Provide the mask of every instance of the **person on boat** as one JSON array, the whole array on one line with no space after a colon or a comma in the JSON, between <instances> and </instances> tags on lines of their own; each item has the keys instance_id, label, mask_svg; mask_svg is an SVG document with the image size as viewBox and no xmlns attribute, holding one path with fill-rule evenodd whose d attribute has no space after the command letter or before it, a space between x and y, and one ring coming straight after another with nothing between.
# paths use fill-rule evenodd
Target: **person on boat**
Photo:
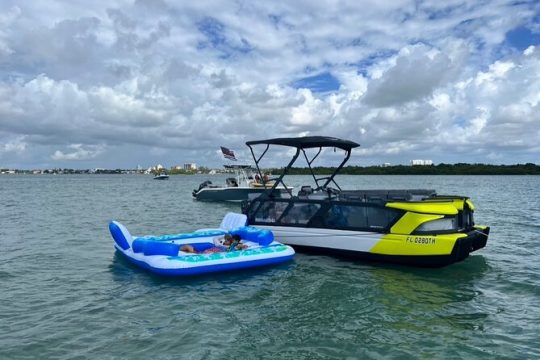
<instances>
[{"instance_id":1,"label":"person on boat","mask_svg":"<svg viewBox=\"0 0 540 360\"><path fill-rule=\"evenodd\" d=\"M255 183L261 183L261 179L258 173L257 175L256 173L255 178Z\"/></svg>"},{"instance_id":2,"label":"person on boat","mask_svg":"<svg viewBox=\"0 0 540 360\"><path fill-rule=\"evenodd\" d=\"M269 178L268 174L264 174L263 178L263 182L265 183L269 182Z\"/></svg>"},{"instance_id":3,"label":"person on boat","mask_svg":"<svg viewBox=\"0 0 540 360\"><path fill-rule=\"evenodd\" d=\"M193 246L189 244L185 244L180 247L180 251L184 252L193 253L197 253L197 252Z\"/></svg>"}]
</instances>

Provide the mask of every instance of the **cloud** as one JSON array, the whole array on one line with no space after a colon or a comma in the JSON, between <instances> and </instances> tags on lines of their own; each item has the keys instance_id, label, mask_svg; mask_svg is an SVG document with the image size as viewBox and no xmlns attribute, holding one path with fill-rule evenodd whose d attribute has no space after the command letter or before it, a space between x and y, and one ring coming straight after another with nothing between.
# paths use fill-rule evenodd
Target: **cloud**
<instances>
[{"instance_id":1,"label":"cloud","mask_svg":"<svg viewBox=\"0 0 540 360\"><path fill-rule=\"evenodd\" d=\"M59 150L55 151L51 158L54 160L60 160L58 161L67 160L77 160L75 161L94 159L104 151L104 146L96 145L98 146L85 146L81 144L73 144L68 146L69 149L71 149L70 152L63 152Z\"/></svg>"},{"instance_id":2,"label":"cloud","mask_svg":"<svg viewBox=\"0 0 540 360\"><path fill-rule=\"evenodd\" d=\"M0 154L3 153L21 153L25 151L27 145L25 141L24 142L25 137L24 136L20 136L16 138L11 140L3 144L0 144Z\"/></svg>"},{"instance_id":3,"label":"cloud","mask_svg":"<svg viewBox=\"0 0 540 360\"><path fill-rule=\"evenodd\" d=\"M434 89L438 88L451 79L450 75L459 64L453 64L449 57L440 51L420 44L411 47L407 47L401 50L399 55L396 57L394 65L383 73L381 77L373 79L369 84L368 88L363 100L369 105L380 107L398 105L411 101L420 100L425 97L431 95Z\"/></svg>"},{"instance_id":4,"label":"cloud","mask_svg":"<svg viewBox=\"0 0 540 360\"><path fill-rule=\"evenodd\" d=\"M9 44L9 31L7 30L15 21L20 14L21 10L17 6L13 6L6 11L0 14L0 56L8 56L13 54L13 50Z\"/></svg>"},{"instance_id":5,"label":"cloud","mask_svg":"<svg viewBox=\"0 0 540 360\"><path fill-rule=\"evenodd\" d=\"M499 0L487 6L472 1L438 2L284 2L262 3L217 2L181 4L165 1L146 1L81 4L71 2L23 3L6 0L6 10L0 17L0 148L5 155L10 148L10 162L20 167L82 162L83 166L126 166L209 161L209 167L221 164L212 154L221 143L242 153L246 140L283 136L318 135L340 136L362 143L353 160L372 163L401 162L429 153L435 162L470 161L536 161L539 147L532 145L539 134L538 115L540 61L535 36L540 5ZM511 34L525 27L531 36L514 45Z\"/></svg>"}]
</instances>

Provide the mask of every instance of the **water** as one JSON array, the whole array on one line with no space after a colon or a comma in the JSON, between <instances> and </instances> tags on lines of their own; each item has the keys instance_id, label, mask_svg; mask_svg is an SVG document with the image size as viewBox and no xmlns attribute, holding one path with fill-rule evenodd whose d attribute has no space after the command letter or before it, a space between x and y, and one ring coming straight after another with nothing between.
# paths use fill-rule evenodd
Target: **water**
<instances>
[{"instance_id":1,"label":"water","mask_svg":"<svg viewBox=\"0 0 540 360\"><path fill-rule=\"evenodd\" d=\"M540 351L540 176L342 176L338 181L345 188L434 188L441 194L462 194L471 196L476 206L475 222L490 225L492 229L487 246L463 262L439 269L424 269L346 261L329 257L297 254L293 262L269 268L180 279L160 278L133 267L115 254L107 226L109 219L120 220L135 234L165 234L216 226L227 211L238 210L239 204L214 204L191 201L191 191L208 176L172 176L169 181L153 181L149 176L0 176L0 359L53 358L57 359L114 358L197 359L245 359L468 358L539 358ZM292 177L292 185L307 183L307 177ZM214 176L214 183L224 182L224 177Z\"/></svg>"}]
</instances>

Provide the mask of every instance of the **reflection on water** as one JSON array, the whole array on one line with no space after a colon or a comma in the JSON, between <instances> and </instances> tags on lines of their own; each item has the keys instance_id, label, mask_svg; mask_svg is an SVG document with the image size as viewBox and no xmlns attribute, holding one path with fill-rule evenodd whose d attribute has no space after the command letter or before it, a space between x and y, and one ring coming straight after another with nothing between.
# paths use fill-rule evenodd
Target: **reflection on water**
<instances>
[{"instance_id":1,"label":"reflection on water","mask_svg":"<svg viewBox=\"0 0 540 360\"><path fill-rule=\"evenodd\" d=\"M445 351L446 343L450 342L458 336L465 336L464 331L474 331L482 329L484 320L488 317L487 312L474 304L481 302L482 293L477 284L482 281L484 274L490 269L482 256L473 256L472 261L456 265L450 272L449 268L431 269L420 269L400 267L387 267L379 266L371 268L369 272L379 291L379 303L383 308L385 314L394 314L381 320L388 325L380 331L390 338L398 332L407 340L401 345L406 348L410 341L429 347L434 355L439 351ZM386 331L389 327L393 331Z\"/></svg>"},{"instance_id":2,"label":"reflection on water","mask_svg":"<svg viewBox=\"0 0 540 360\"><path fill-rule=\"evenodd\" d=\"M459 263L452 267L438 268L423 268L379 266L372 267L369 272L376 280L387 299L395 298L397 296L412 303L419 302L432 309L436 309L449 303L463 301L469 301L473 299L476 293L473 285L482 279L483 274L488 270L488 266L483 256L471 256L470 261Z\"/></svg>"}]
</instances>

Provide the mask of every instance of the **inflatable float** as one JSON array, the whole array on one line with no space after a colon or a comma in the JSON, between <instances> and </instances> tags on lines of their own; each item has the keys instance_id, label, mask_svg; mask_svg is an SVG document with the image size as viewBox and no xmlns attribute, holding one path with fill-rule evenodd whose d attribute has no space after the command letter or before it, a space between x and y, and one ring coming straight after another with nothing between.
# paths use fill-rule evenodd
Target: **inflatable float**
<instances>
[{"instance_id":1,"label":"inflatable float","mask_svg":"<svg viewBox=\"0 0 540 360\"><path fill-rule=\"evenodd\" d=\"M273 233L268 230L246 226L247 219L245 215L233 213L227 213L218 229L202 229L189 233L155 236L132 236L124 225L116 221L111 221L109 227L116 250L135 265L160 275L183 276L234 270L277 264L291 260L295 253L292 247L274 241Z\"/></svg>"}]
</instances>

